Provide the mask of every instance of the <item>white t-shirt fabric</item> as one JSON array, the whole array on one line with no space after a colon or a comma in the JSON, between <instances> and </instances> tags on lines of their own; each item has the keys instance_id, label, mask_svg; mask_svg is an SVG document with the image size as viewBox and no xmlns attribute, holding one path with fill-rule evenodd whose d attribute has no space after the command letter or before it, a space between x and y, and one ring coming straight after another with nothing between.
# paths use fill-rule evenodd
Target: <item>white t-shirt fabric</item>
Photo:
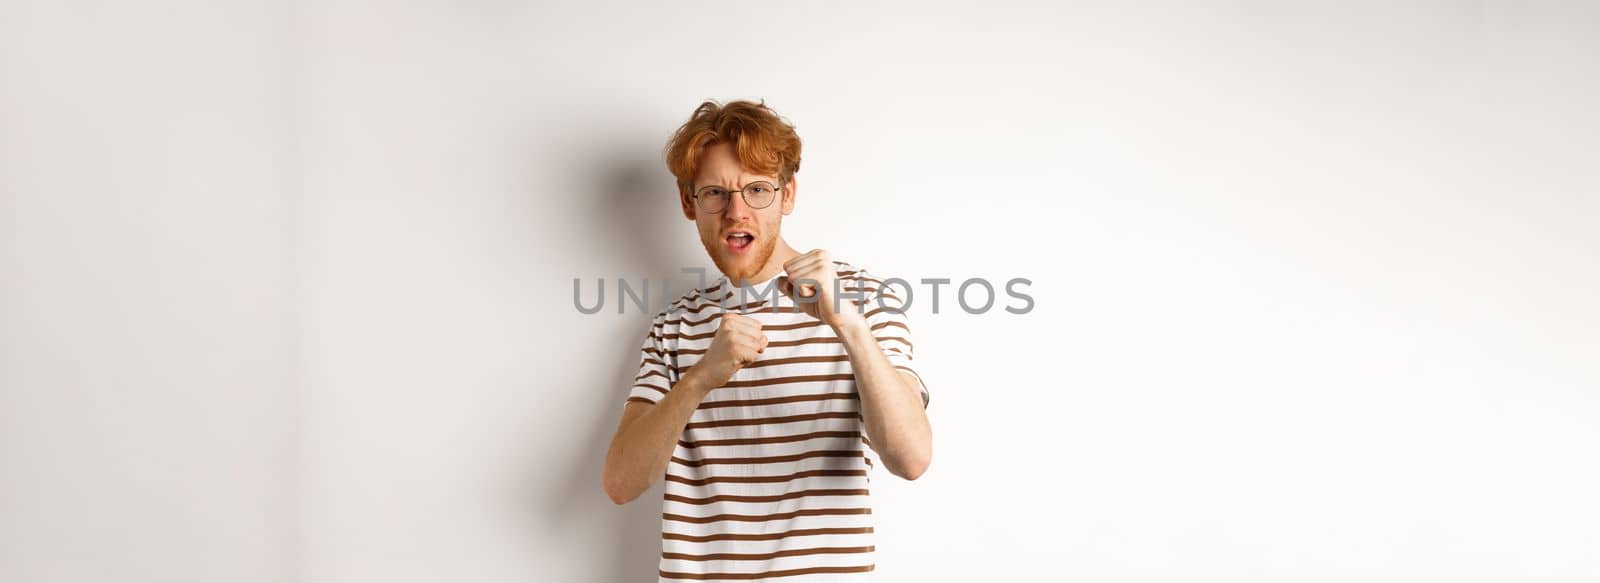
<instances>
[{"instance_id":1,"label":"white t-shirt fabric","mask_svg":"<svg viewBox=\"0 0 1600 583\"><path fill-rule=\"evenodd\" d=\"M856 383L845 348L831 327L799 310L776 286L776 277L741 288L724 277L710 286L690 292L655 317L642 346L639 373L625 401L655 404L707 350L725 311L758 319L769 342L761 356L703 399L682 434L665 472L659 581L710 580L779 580L790 583L857 582L869 580L874 567L875 542L868 485L877 460L862 424ZM913 367L913 341L901 298L866 269L834 261L841 296L859 301L881 351L896 368L916 375L926 408L929 391Z\"/></svg>"}]
</instances>

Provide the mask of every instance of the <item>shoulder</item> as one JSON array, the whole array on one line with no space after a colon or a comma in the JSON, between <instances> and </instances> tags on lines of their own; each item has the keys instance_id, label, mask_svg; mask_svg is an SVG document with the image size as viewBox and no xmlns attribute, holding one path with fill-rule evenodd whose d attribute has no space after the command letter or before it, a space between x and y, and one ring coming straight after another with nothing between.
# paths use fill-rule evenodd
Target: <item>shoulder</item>
<instances>
[{"instance_id":1,"label":"shoulder","mask_svg":"<svg viewBox=\"0 0 1600 583\"><path fill-rule=\"evenodd\" d=\"M854 294L859 292L870 309L869 314L874 315L887 309L902 315L906 300L902 296L909 293L910 283L906 280L890 276L862 265L839 260L834 260L836 276L840 282L841 292Z\"/></svg>"},{"instance_id":2,"label":"shoulder","mask_svg":"<svg viewBox=\"0 0 1600 583\"><path fill-rule=\"evenodd\" d=\"M836 277L840 280L842 291L863 293L868 301L884 303L885 302L897 304L902 301L896 290L909 288L909 283L904 280L890 276L864 266L843 261L835 260Z\"/></svg>"},{"instance_id":3,"label":"shoulder","mask_svg":"<svg viewBox=\"0 0 1600 583\"><path fill-rule=\"evenodd\" d=\"M663 310L655 313L652 319L652 327L671 327L677 325L687 317L693 319L710 307L714 306L730 292L725 288L725 282L719 280L708 287L693 289L674 300Z\"/></svg>"},{"instance_id":4,"label":"shoulder","mask_svg":"<svg viewBox=\"0 0 1600 583\"><path fill-rule=\"evenodd\" d=\"M900 281L895 278L886 276L880 272L873 270L861 265L839 260L834 260L835 272L837 278L846 282L853 282L869 291L876 291L885 285L885 279L892 282Z\"/></svg>"}]
</instances>

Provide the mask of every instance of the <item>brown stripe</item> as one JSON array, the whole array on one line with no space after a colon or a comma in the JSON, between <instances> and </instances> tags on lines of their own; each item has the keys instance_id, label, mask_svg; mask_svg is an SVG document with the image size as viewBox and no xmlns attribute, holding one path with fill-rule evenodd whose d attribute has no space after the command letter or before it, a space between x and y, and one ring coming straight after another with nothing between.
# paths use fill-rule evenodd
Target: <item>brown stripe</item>
<instances>
[{"instance_id":1,"label":"brown stripe","mask_svg":"<svg viewBox=\"0 0 1600 583\"><path fill-rule=\"evenodd\" d=\"M880 313L888 313L890 317L897 317L904 316L903 310L898 312L891 310L889 306L882 306L870 310L864 314L864 317L869 318Z\"/></svg>"},{"instance_id":2,"label":"brown stripe","mask_svg":"<svg viewBox=\"0 0 1600 583\"><path fill-rule=\"evenodd\" d=\"M882 301L878 298L888 298L901 303L901 299L896 295L889 292L881 292L882 288L867 288L857 287L855 288L841 288L840 293L843 294L849 292L859 292L860 298L858 298L853 295L847 298L851 300L864 300L869 302Z\"/></svg>"},{"instance_id":3,"label":"brown stripe","mask_svg":"<svg viewBox=\"0 0 1600 583\"><path fill-rule=\"evenodd\" d=\"M661 335L657 340L697 340L709 338L713 338L716 333L715 329L701 334L688 334L674 333Z\"/></svg>"},{"instance_id":4,"label":"brown stripe","mask_svg":"<svg viewBox=\"0 0 1600 583\"><path fill-rule=\"evenodd\" d=\"M679 308L694 302L702 300L711 301L719 301L719 299L711 298L721 289L722 285L720 282L718 285L702 290L696 290L673 304L672 308ZM720 299L725 299L731 295L731 291L720 295Z\"/></svg>"},{"instance_id":5,"label":"brown stripe","mask_svg":"<svg viewBox=\"0 0 1600 583\"><path fill-rule=\"evenodd\" d=\"M627 398L625 402L638 402L645 403L653 405L657 402L643 397L633 396L628 398Z\"/></svg>"},{"instance_id":6,"label":"brown stripe","mask_svg":"<svg viewBox=\"0 0 1600 583\"><path fill-rule=\"evenodd\" d=\"M899 297L891 292L885 292L881 281L869 278L863 278L868 281L878 283L878 287L868 287L860 284L862 278L840 278L839 293L858 293L866 299L870 300L880 295L899 301ZM731 292L714 302L701 305L695 308L684 308L680 311L689 314L697 314L709 307L717 306L722 302L732 298L735 293ZM762 300L726 309L732 311L744 312L752 308L765 305L772 300L762 299ZM788 308L782 308L783 311L800 311L797 307L792 306ZM846 284L857 284L852 287ZM666 324L671 324L670 319Z\"/></svg>"},{"instance_id":7,"label":"brown stripe","mask_svg":"<svg viewBox=\"0 0 1600 583\"><path fill-rule=\"evenodd\" d=\"M789 330L821 326L826 324L820 320L812 319L812 320L789 324L763 325L762 329L765 331L778 330Z\"/></svg>"},{"instance_id":8,"label":"brown stripe","mask_svg":"<svg viewBox=\"0 0 1600 583\"><path fill-rule=\"evenodd\" d=\"M864 477L868 474L866 470L851 470L827 469L825 470L809 470L783 476L715 476L699 479L695 479L669 474L665 474L665 480L695 486L716 483L780 483L808 477L829 476L851 476Z\"/></svg>"},{"instance_id":9,"label":"brown stripe","mask_svg":"<svg viewBox=\"0 0 1600 583\"><path fill-rule=\"evenodd\" d=\"M847 277L857 273L852 271L847 274L835 274L835 278L840 284L840 291L862 291L862 293L877 293L883 289L883 281L869 277ZM728 293L712 300L706 298L707 304L700 304L694 308L683 308L676 303L672 308L696 314L711 306L716 306L724 301L733 300L734 291L728 289ZM759 306L771 300L762 300L747 304L745 306ZM749 296L765 296L769 293L762 293L758 290ZM864 282L877 283L877 287L867 287ZM698 295L693 298L685 298L685 300L701 300ZM853 287L845 287L845 283L854 283ZM778 295L782 297L782 291L778 291Z\"/></svg>"},{"instance_id":10,"label":"brown stripe","mask_svg":"<svg viewBox=\"0 0 1600 583\"><path fill-rule=\"evenodd\" d=\"M652 370L638 376L633 380L637 381L653 376L659 376L663 378L667 378L667 375L663 372Z\"/></svg>"},{"instance_id":11,"label":"brown stripe","mask_svg":"<svg viewBox=\"0 0 1600 583\"><path fill-rule=\"evenodd\" d=\"M673 302L670 309L676 309L710 295L720 290L722 286L721 281L717 285L704 289L696 289L685 296Z\"/></svg>"},{"instance_id":12,"label":"brown stripe","mask_svg":"<svg viewBox=\"0 0 1600 583\"><path fill-rule=\"evenodd\" d=\"M826 324L820 320L812 319L813 320L787 324L762 325L762 331L782 331L822 326ZM670 333L657 335L652 333L651 338L661 340L669 340L673 339L684 340L697 340L715 337L715 329L703 333L697 334Z\"/></svg>"},{"instance_id":13,"label":"brown stripe","mask_svg":"<svg viewBox=\"0 0 1600 583\"><path fill-rule=\"evenodd\" d=\"M707 303L703 303L698 306L694 306L694 308L683 308L677 310L685 314L699 314L699 312L706 311L707 308L711 308L718 305L713 301L707 301Z\"/></svg>"},{"instance_id":14,"label":"brown stripe","mask_svg":"<svg viewBox=\"0 0 1600 583\"><path fill-rule=\"evenodd\" d=\"M733 388L750 387L807 382L853 380L855 376L851 373L839 373L835 374L815 375L796 375L792 376L727 382L719 388Z\"/></svg>"},{"instance_id":15,"label":"brown stripe","mask_svg":"<svg viewBox=\"0 0 1600 583\"><path fill-rule=\"evenodd\" d=\"M702 446L746 445L781 443L800 441L823 437L856 437L862 435L856 431L819 431L803 434L778 436L758 438L741 438L710 440L703 440L695 442L680 440L679 445L686 448L696 448Z\"/></svg>"},{"instance_id":16,"label":"brown stripe","mask_svg":"<svg viewBox=\"0 0 1600 583\"><path fill-rule=\"evenodd\" d=\"M679 326L679 328L697 326L720 318L722 313L718 313L712 314L703 320L693 321L686 318L681 318L678 320L668 320L663 323L667 326Z\"/></svg>"},{"instance_id":17,"label":"brown stripe","mask_svg":"<svg viewBox=\"0 0 1600 583\"><path fill-rule=\"evenodd\" d=\"M745 315L752 314L798 314L803 313L796 306L786 307L771 306L763 309L745 311ZM721 317L722 313L718 312L710 315L701 320L695 321L684 318L677 321L669 320L665 322L666 325L697 326Z\"/></svg>"},{"instance_id":18,"label":"brown stripe","mask_svg":"<svg viewBox=\"0 0 1600 583\"><path fill-rule=\"evenodd\" d=\"M871 508L837 508L803 509L788 512L762 515L749 515L725 513L702 517L663 513L663 520L701 524L725 521L742 522L766 522L776 520L785 520L803 516L819 516L864 515L871 514Z\"/></svg>"},{"instance_id":19,"label":"brown stripe","mask_svg":"<svg viewBox=\"0 0 1600 583\"><path fill-rule=\"evenodd\" d=\"M724 308L723 311L742 312L746 312L757 307L767 305L768 300L761 300L761 301ZM709 302L694 308L687 308L680 311L686 314L697 314L707 309L715 307L722 307L718 302ZM720 301L724 301L731 297L731 291L729 296L723 297Z\"/></svg>"},{"instance_id":20,"label":"brown stripe","mask_svg":"<svg viewBox=\"0 0 1600 583\"><path fill-rule=\"evenodd\" d=\"M820 326L825 324L821 321L814 318L787 324L763 324L763 330L789 330ZM710 316L703 320L695 321L688 320L666 321L665 325L678 325L680 330L684 328L698 326L720 318L722 314L718 313ZM768 308L762 310L748 313L790 313L788 309Z\"/></svg>"},{"instance_id":21,"label":"brown stripe","mask_svg":"<svg viewBox=\"0 0 1600 583\"><path fill-rule=\"evenodd\" d=\"M857 280L878 281L862 274L864 271L858 268L854 270L837 272L836 276L842 279Z\"/></svg>"},{"instance_id":22,"label":"brown stripe","mask_svg":"<svg viewBox=\"0 0 1600 583\"><path fill-rule=\"evenodd\" d=\"M707 458L699 460L691 460L678 457L671 457L670 461L689 467L699 467L704 465L725 464L758 464L787 462L820 457L854 457L863 454L858 450L817 450L794 454L771 456L732 458Z\"/></svg>"},{"instance_id":23,"label":"brown stripe","mask_svg":"<svg viewBox=\"0 0 1600 583\"><path fill-rule=\"evenodd\" d=\"M708 542L728 540L747 541L779 540L784 538L804 536L842 534L875 534L874 527L843 527L804 529L799 529L776 533L749 534L725 533L706 535L691 535L667 532L662 532L662 538L669 540L678 540L690 542Z\"/></svg>"},{"instance_id":24,"label":"brown stripe","mask_svg":"<svg viewBox=\"0 0 1600 583\"><path fill-rule=\"evenodd\" d=\"M870 572L874 570L875 565L846 567L815 567L795 569L769 571L757 573L688 573L659 570L659 576L663 578L704 580L709 579L735 579L744 580L827 573L832 574Z\"/></svg>"},{"instance_id":25,"label":"brown stripe","mask_svg":"<svg viewBox=\"0 0 1600 583\"><path fill-rule=\"evenodd\" d=\"M877 330L886 327L892 326L899 327L906 330L909 334L909 328L907 324L897 321L885 321L870 327L871 330Z\"/></svg>"},{"instance_id":26,"label":"brown stripe","mask_svg":"<svg viewBox=\"0 0 1600 583\"><path fill-rule=\"evenodd\" d=\"M859 400L859 393L826 393L799 395L761 399L704 401L700 404L699 409L710 409L732 407L759 406L799 402L844 399L849 400Z\"/></svg>"},{"instance_id":27,"label":"brown stripe","mask_svg":"<svg viewBox=\"0 0 1600 583\"><path fill-rule=\"evenodd\" d=\"M876 339L880 342L895 341L903 343L909 348L914 348L910 340L900 337L883 336Z\"/></svg>"},{"instance_id":28,"label":"brown stripe","mask_svg":"<svg viewBox=\"0 0 1600 583\"><path fill-rule=\"evenodd\" d=\"M846 362L850 359L848 354L841 354L839 355L813 356L792 357L766 360L759 360L743 367L747 369L760 367L802 363L825 362Z\"/></svg>"},{"instance_id":29,"label":"brown stripe","mask_svg":"<svg viewBox=\"0 0 1600 583\"><path fill-rule=\"evenodd\" d=\"M692 292L672 302L667 311L680 308L690 303L698 300L703 294L704 290L697 289Z\"/></svg>"},{"instance_id":30,"label":"brown stripe","mask_svg":"<svg viewBox=\"0 0 1600 583\"><path fill-rule=\"evenodd\" d=\"M860 413L852 411L842 411L774 417L738 419L729 419L688 423L684 429L695 429L719 427L776 424L823 419L852 418L860 418Z\"/></svg>"},{"instance_id":31,"label":"brown stripe","mask_svg":"<svg viewBox=\"0 0 1600 583\"><path fill-rule=\"evenodd\" d=\"M805 356L780 358L768 360L759 360L742 368L746 369L804 363L849 362L849 354L839 354L837 355ZM698 360L683 369L685 371L697 364Z\"/></svg>"},{"instance_id":32,"label":"brown stripe","mask_svg":"<svg viewBox=\"0 0 1600 583\"><path fill-rule=\"evenodd\" d=\"M722 282L716 282L718 284L700 291L698 287L688 295L684 296L673 304L685 303L687 301L699 300L700 296L712 295L712 293L717 293L717 290L722 290Z\"/></svg>"},{"instance_id":33,"label":"brown stripe","mask_svg":"<svg viewBox=\"0 0 1600 583\"><path fill-rule=\"evenodd\" d=\"M823 554L846 554L867 553L875 551L875 546L860 546L858 547L823 547L804 549L793 549L768 553L757 554L743 553L719 553L699 555L663 552L661 556L666 559L697 561L726 560L767 560L784 557Z\"/></svg>"},{"instance_id":34,"label":"brown stripe","mask_svg":"<svg viewBox=\"0 0 1600 583\"><path fill-rule=\"evenodd\" d=\"M885 286L884 281L874 278L865 276L857 275L858 276L847 278L853 281L864 282L871 282L878 285L879 289Z\"/></svg>"},{"instance_id":35,"label":"brown stripe","mask_svg":"<svg viewBox=\"0 0 1600 583\"><path fill-rule=\"evenodd\" d=\"M864 295L869 295L878 293L883 289L881 285L876 287L870 287L858 284L861 280L857 278L840 279L840 292L860 292ZM886 293L885 295L895 296Z\"/></svg>"},{"instance_id":36,"label":"brown stripe","mask_svg":"<svg viewBox=\"0 0 1600 583\"><path fill-rule=\"evenodd\" d=\"M647 388L652 389L659 392L664 395L669 391L662 388L647 384L641 384L637 384L630 388Z\"/></svg>"},{"instance_id":37,"label":"brown stripe","mask_svg":"<svg viewBox=\"0 0 1600 583\"><path fill-rule=\"evenodd\" d=\"M782 347L815 344L835 344L842 343L841 339L836 336L823 336L821 337L816 337L792 340L769 341L766 347Z\"/></svg>"},{"instance_id":38,"label":"brown stripe","mask_svg":"<svg viewBox=\"0 0 1600 583\"><path fill-rule=\"evenodd\" d=\"M816 337L793 340L768 341L767 348L793 346L813 344L839 344L843 342L836 336L827 336L825 337ZM707 353L708 348L679 348L671 350L662 350L651 348L644 349L644 351L655 354L667 353L675 355L698 355Z\"/></svg>"},{"instance_id":39,"label":"brown stripe","mask_svg":"<svg viewBox=\"0 0 1600 583\"><path fill-rule=\"evenodd\" d=\"M811 496L864 496L869 495L868 489L812 489L767 496L721 495L702 498L692 498L671 494L665 494L663 499L688 504L701 505L724 501L757 503L778 501Z\"/></svg>"}]
</instances>

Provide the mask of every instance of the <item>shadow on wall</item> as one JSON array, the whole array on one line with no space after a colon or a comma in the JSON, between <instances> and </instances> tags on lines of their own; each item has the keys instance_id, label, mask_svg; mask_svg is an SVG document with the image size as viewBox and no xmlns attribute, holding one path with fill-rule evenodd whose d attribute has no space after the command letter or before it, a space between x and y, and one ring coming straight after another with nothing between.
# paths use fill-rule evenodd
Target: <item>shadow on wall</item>
<instances>
[{"instance_id":1,"label":"shadow on wall","mask_svg":"<svg viewBox=\"0 0 1600 583\"><path fill-rule=\"evenodd\" d=\"M659 137L633 135L630 140L609 142L612 147L588 150L588 157L574 160L576 168L586 168L595 181L589 203L575 209L572 232L580 236L601 233L603 237L584 236L582 242L605 267L607 282L606 310L588 317L608 331L601 343L587 352L616 357L596 359L613 363L612 369L594 376L594 384L580 388L585 405L574 410L590 428L575 443L568 467L556 468L570 481L541 504L540 527L550 530L551 539L578 546L591 541L610 548L611 564L594 566L594 580L627 583L656 580L660 555L662 481L658 479L652 488L622 507L615 506L603 493L601 483L603 461L639 363L638 347L662 301L659 283L670 279L679 295L694 284L694 276L681 274L680 268L708 264L703 255L695 255L698 245L694 230L680 212L673 185L660 156ZM637 283L648 277L652 295L650 313L641 313L630 304L623 325L615 325L616 276ZM544 480L550 480L549 465L544 465ZM571 552L595 553L575 548Z\"/></svg>"}]
</instances>

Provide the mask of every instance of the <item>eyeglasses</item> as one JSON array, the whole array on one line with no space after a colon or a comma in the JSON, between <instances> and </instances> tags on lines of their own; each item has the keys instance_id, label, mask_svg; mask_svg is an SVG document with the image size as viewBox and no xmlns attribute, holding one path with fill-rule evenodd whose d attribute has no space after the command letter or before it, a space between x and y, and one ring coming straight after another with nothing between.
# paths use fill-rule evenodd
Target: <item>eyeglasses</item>
<instances>
[{"instance_id":1,"label":"eyeglasses","mask_svg":"<svg viewBox=\"0 0 1600 583\"><path fill-rule=\"evenodd\" d=\"M764 209L772 204L780 187L766 181L757 181L746 185L743 189L734 191L722 186L711 185L700 188L694 195L698 207L701 211L712 214L722 212L727 208L733 192L739 192L747 205L754 209Z\"/></svg>"}]
</instances>

